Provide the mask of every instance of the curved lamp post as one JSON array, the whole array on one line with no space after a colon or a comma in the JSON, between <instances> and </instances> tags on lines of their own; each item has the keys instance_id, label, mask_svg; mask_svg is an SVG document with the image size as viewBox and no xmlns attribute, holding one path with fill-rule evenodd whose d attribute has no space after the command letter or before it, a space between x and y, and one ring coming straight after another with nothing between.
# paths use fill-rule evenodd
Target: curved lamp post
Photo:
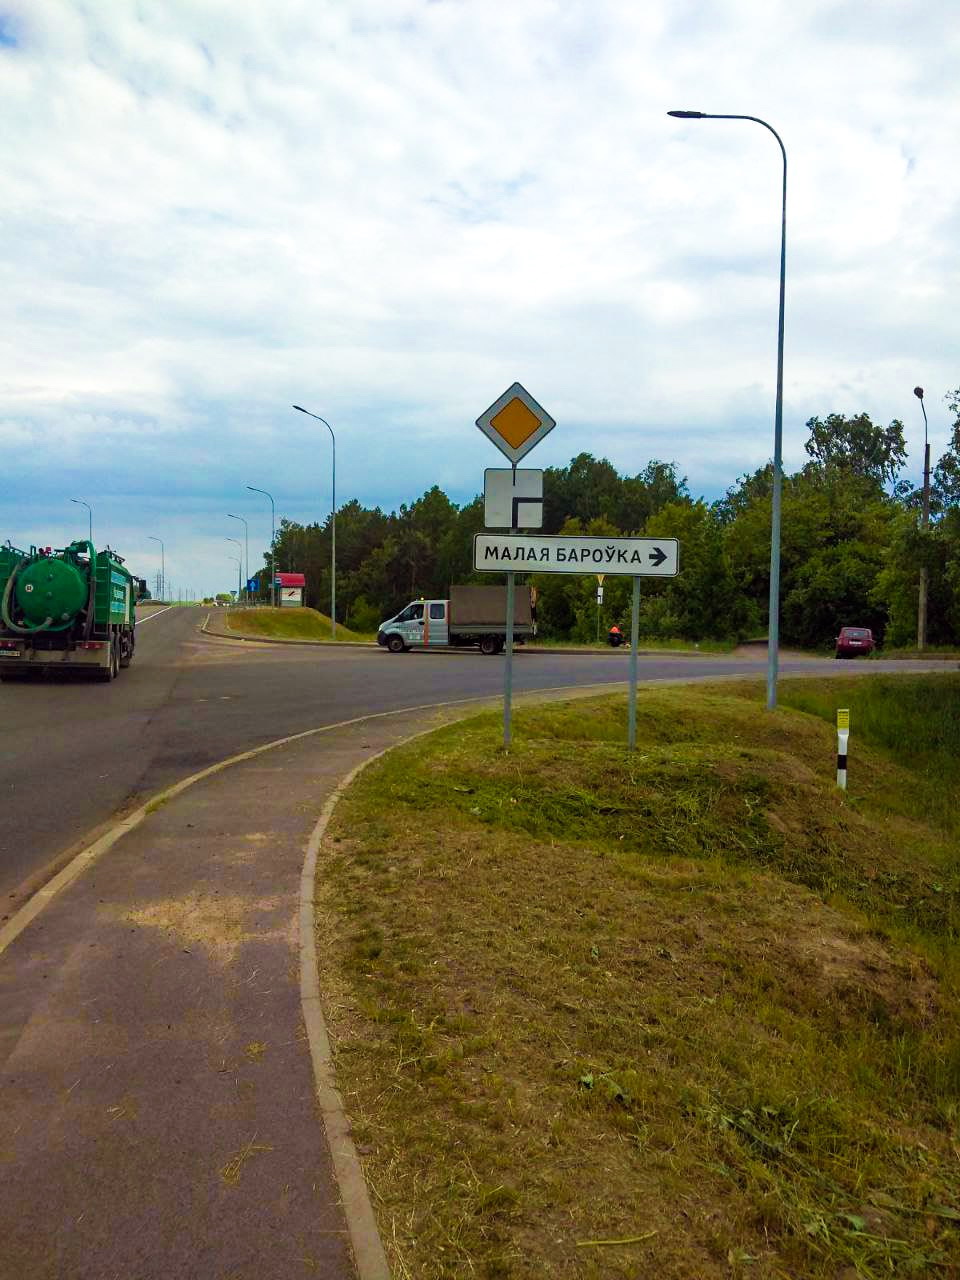
<instances>
[{"instance_id":1,"label":"curved lamp post","mask_svg":"<svg viewBox=\"0 0 960 1280\"><path fill-rule=\"evenodd\" d=\"M314 418L322 422L327 428L330 433L332 441L332 511L331 515L332 533L331 562L331 636L335 641L336 635L336 504L336 442L335 435L331 426L325 419L297 405L292 405L294 409Z\"/></svg>"},{"instance_id":2,"label":"curved lamp post","mask_svg":"<svg viewBox=\"0 0 960 1280\"><path fill-rule=\"evenodd\" d=\"M275 606L276 578L275 547L275 505L273 497L269 492L255 487L247 485L247 489L267 496L271 503L272 521L271 548L271 583L270 598L271 606Z\"/></svg>"},{"instance_id":3,"label":"curved lamp post","mask_svg":"<svg viewBox=\"0 0 960 1280\"><path fill-rule=\"evenodd\" d=\"M783 161L780 274L778 346L773 475L768 644L767 709L775 709L777 702L777 679L778 673L780 569L782 466L783 351L784 341L786 216L787 158L783 142L776 130L764 120L749 115L717 114L696 111L674 110L666 114L683 119L745 120L759 124L773 134L781 150Z\"/></svg>"},{"instance_id":4,"label":"curved lamp post","mask_svg":"<svg viewBox=\"0 0 960 1280\"><path fill-rule=\"evenodd\" d=\"M228 518L234 518L243 523L245 532L245 538L244 542L245 548L245 577L248 584L250 580L249 575L249 547L248 524L245 518L228 512ZM247 595L249 603L249 589L248 587Z\"/></svg>"},{"instance_id":5,"label":"curved lamp post","mask_svg":"<svg viewBox=\"0 0 960 1280\"><path fill-rule=\"evenodd\" d=\"M924 422L924 464L922 502L922 528L926 531L929 526L930 486L930 448L928 438L928 424L924 401L923 387L914 387L914 393L920 401ZM925 562L921 567L919 584L917 646L919 651L924 650L926 643L928 595L928 572Z\"/></svg>"},{"instance_id":6,"label":"curved lamp post","mask_svg":"<svg viewBox=\"0 0 960 1280\"><path fill-rule=\"evenodd\" d=\"M238 605L242 599L242 586L241 579L243 568L242 559L240 562L240 572L238 575L238 592L237 601ZM239 539L225 536L225 540L229 541L238 547L238 551L242 553L243 547Z\"/></svg>"},{"instance_id":7,"label":"curved lamp post","mask_svg":"<svg viewBox=\"0 0 960 1280\"><path fill-rule=\"evenodd\" d=\"M153 535L148 535L149 540L154 540L159 542L161 547L161 600L165 599L165 554L164 543L162 539Z\"/></svg>"},{"instance_id":8,"label":"curved lamp post","mask_svg":"<svg viewBox=\"0 0 960 1280\"><path fill-rule=\"evenodd\" d=\"M77 504L85 506L88 511L89 540L92 545L92 509L90 504L81 499L71 498L70 501Z\"/></svg>"},{"instance_id":9,"label":"curved lamp post","mask_svg":"<svg viewBox=\"0 0 960 1280\"><path fill-rule=\"evenodd\" d=\"M241 557L230 555L227 558L234 561L238 567L238 600L239 602L241 591L241 580L243 569L243 563Z\"/></svg>"}]
</instances>

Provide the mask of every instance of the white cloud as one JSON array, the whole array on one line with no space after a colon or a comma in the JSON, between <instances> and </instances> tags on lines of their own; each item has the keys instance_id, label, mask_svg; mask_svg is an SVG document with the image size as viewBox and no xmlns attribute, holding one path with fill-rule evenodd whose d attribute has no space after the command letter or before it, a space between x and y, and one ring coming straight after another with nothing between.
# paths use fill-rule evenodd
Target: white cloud
<instances>
[{"instance_id":1,"label":"white cloud","mask_svg":"<svg viewBox=\"0 0 960 1280\"><path fill-rule=\"evenodd\" d=\"M585 447L635 471L652 456L676 460L696 491L718 492L769 454L775 365L780 159L774 138L748 122L668 120L670 107L757 114L777 126L790 152L785 447L787 464L802 462L803 422L814 413L867 411L882 421L903 417L915 448L920 428L911 387L926 385L935 452L947 435L939 395L960 382L956 361L958 178L953 153L960 115L954 82L959 40L947 0L918 7L893 0L644 4L613 0L350 0L349 4L207 0L6 0L0 54L3 259L0 268L0 419L7 537L50 542L75 484L109 492L115 527L136 543L138 502L146 481L186 541L193 521L198 587L209 589L225 570L209 549L221 511L249 498L242 485L259 476L291 517L322 516L328 444L288 407L303 402L336 423L341 496L392 506L438 481L462 499L479 489L483 467L497 462L472 420L514 377L526 382L561 424L536 454L537 464L562 463Z\"/></svg>"}]
</instances>

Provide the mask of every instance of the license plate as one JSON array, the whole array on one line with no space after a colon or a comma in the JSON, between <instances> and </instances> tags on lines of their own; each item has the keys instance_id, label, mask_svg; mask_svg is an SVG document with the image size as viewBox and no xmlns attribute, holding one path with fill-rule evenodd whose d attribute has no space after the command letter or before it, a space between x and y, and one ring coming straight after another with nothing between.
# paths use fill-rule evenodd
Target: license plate
<instances>
[{"instance_id":1,"label":"license plate","mask_svg":"<svg viewBox=\"0 0 960 1280\"><path fill-rule=\"evenodd\" d=\"M0 649L0 659L6 658L13 659L19 659L21 655L20 651L14 650L8 650Z\"/></svg>"}]
</instances>

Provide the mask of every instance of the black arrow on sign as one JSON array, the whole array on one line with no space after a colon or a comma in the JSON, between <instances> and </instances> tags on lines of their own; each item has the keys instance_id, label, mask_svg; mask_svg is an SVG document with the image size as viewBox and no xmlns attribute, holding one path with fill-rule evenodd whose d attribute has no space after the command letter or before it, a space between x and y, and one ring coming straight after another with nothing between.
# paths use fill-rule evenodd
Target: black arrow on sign
<instances>
[{"instance_id":1,"label":"black arrow on sign","mask_svg":"<svg viewBox=\"0 0 960 1280\"><path fill-rule=\"evenodd\" d=\"M665 552L660 547L654 547L653 551L649 554L649 558L657 568L668 558Z\"/></svg>"}]
</instances>

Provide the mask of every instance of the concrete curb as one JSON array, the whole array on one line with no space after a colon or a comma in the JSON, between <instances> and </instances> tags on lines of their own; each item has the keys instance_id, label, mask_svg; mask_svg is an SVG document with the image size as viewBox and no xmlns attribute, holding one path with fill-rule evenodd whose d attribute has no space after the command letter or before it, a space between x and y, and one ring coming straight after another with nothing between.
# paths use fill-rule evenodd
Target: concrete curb
<instances>
[{"instance_id":1,"label":"concrete curb","mask_svg":"<svg viewBox=\"0 0 960 1280\"><path fill-rule=\"evenodd\" d=\"M355 779L368 764L386 754L387 748L363 761L342 779L327 800L309 839L300 882L300 981L301 1003L314 1074L316 1096L338 1186L359 1280L391 1280L391 1271L380 1236L361 1162L352 1137L350 1121L337 1086L334 1062L321 999L315 928L316 869L321 842L337 804Z\"/></svg>"},{"instance_id":2,"label":"concrete curb","mask_svg":"<svg viewBox=\"0 0 960 1280\"><path fill-rule=\"evenodd\" d=\"M337 650L350 648L375 650L380 648L375 641L330 641L258 636L225 629L211 629L208 625L211 616L209 614L199 629L205 634L213 638L268 644L331 648ZM517 646L515 653L567 656L599 656L615 652L611 647L601 648L539 646L533 644ZM638 656L702 659L712 657L726 657L731 655L684 650L656 650L638 649ZM472 647L466 646L459 649L445 649L441 652L473 652ZM622 653L628 655L630 651L628 646L621 646Z\"/></svg>"}]
</instances>

